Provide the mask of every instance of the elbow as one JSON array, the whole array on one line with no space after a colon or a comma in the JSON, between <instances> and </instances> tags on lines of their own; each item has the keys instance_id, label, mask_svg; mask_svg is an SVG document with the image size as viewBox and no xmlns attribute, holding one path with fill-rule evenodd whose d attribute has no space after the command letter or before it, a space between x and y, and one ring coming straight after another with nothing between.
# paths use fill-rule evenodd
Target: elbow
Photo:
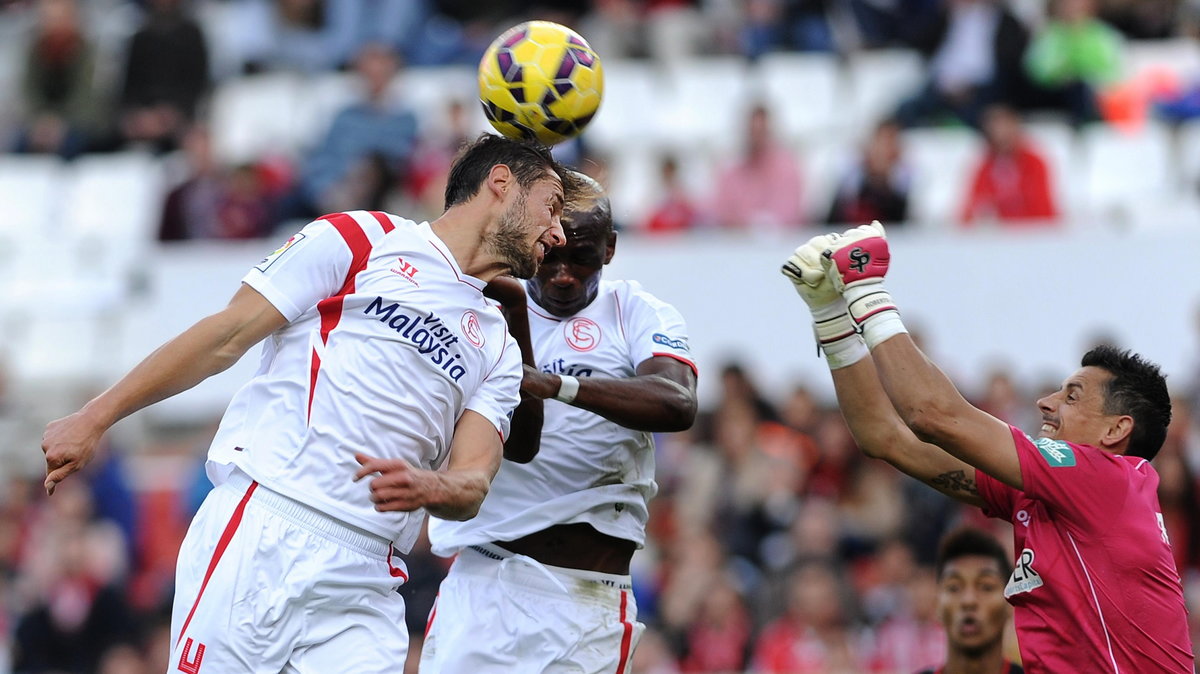
<instances>
[{"instance_id":1,"label":"elbow","mask_svg":"<svg viewBox=\"0 0 1200 674\"><path fill-rule=\"evenodd\" d=\"M690 392L682 392L664 406L667 414L664 414L665 427L662 432L678 432L690 429L694 424L698 411L698 404L695 395Z\"/></svg>"},{"instance_id":2,"label":"elbow","mask_svg":"<svg viewBox=\"0 0 1200 674\"><path fill-rule=\"evenodd\" d=\"M951 417L945 412L931 405L915 406L902 412L904 422L917 438L924 442L932 444L939 444L939 440L945 436L945 421Z\"/></svg>"}]
</instances>

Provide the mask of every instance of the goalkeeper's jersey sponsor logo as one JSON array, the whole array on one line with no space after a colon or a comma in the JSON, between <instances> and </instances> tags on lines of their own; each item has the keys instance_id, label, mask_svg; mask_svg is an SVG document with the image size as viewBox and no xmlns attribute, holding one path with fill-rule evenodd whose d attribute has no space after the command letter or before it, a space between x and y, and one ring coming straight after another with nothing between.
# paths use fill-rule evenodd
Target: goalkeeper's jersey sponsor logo
<instances>
[{"instance_id":1,"label":"goalkeeper's jersey sponsor logo","mask_svg":"<svg viewBox=\"0 0 1200 674\"><path fill-rule=\"evenodd\" d=\"M1045 438L1039 438L1033 442L1050 467L1071 467L1076 465L1076 458L1073 450L1066 442Z\"/></svg>"},{"instance_id":2,"label":"goalkeeper's jersey sponsor logo","mask_svg":"<svg viewBox=\"0 0 1200 674\"><path fill-rule=\"evenodd\" d=\"M1029 592L1045 584L1043 579L1033 567L1035 555L1032 549L1024 548L1018 558L1009 581L1004 591L1004 595L1006 599L1018 594Z\"/></svg>"}]
</instances>

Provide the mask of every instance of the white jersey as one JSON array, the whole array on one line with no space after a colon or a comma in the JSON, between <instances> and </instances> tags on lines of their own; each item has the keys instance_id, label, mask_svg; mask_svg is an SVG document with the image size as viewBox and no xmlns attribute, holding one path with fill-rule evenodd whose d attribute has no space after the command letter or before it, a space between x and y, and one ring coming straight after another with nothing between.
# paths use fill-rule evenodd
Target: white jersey
<instances>
[{"instance_id":1,"label":"white jersey","mask_svg":"<svg viewBox=\"0 0 1200 674\"><path fill-rule=\"evenodd\" d=\"M434 552L445 557L468 545L511 540L560 524L587 523L604 534L644 544L649 499L655 495L653 438L650 433L626 428L591 412L551 399L545 401L544 421L539 454L527 465L504 460L477 517L463 522L430 519L430 537ZM638 364L657 355L678 359L695 368L690 356L684 320L677 310L643 290L638 283L630 281L601 281L596 300L570 318L560 319L548 315L530 299L528 303L532 345L542 371L573 376L627 378L635 375Z\"/></svg>"},{"instance_id":2,"label":"white jersey","mask_svg":"<svg viewBox=\"0 0 1200 674\"><path fill-rule=\"evenodd\" d=\"M266 487L393 542L398 551L408 552L419 533L425 512L375 512L366 481L354 482L356 451L381 458L402 459L424 469L438 469L446 460L455 425L466 408L485 416L506 438L511 414L519 400L521 366L519 350L498 307L482 295L484 281L465 275L430 226L376 212L358 211L327 216L312 223L249 272L242 281L263 295L290 322L267 338L257 374L235 394L209 451L209 473L216 484L226 479L233 464Z\"/></svg>"}]
</instances>

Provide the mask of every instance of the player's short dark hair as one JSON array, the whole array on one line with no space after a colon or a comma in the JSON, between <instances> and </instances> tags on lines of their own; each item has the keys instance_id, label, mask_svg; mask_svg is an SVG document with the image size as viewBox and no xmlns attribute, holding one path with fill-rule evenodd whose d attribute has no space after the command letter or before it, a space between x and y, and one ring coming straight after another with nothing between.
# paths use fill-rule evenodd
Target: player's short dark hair
<instances>
[{"instance_id":1,"label":"player's short dark hair","mask_svg":"<svg viewBox=\"0 0 1200 674\"><path fill-rule=\"evenodd\" d=\"M936 564L936 575L940 579L947 564L962 557L975 556L990 558L995 560L1002 578L1006 578L1012 573L1012 563L1006 550L995 537L980 529L973 527L961 527L945 536L940 544Z\"/></svg>"},{"instance_id":2,"label":"player's short dark hair","mask_svg":"<svg viewBox=\"0 0 1200 674\"><path fill-rule=\"evenodd\" d=\"M544 177L547 169L554 171L562 181L566 201L570 203L580 189L578 180L571 171L557 162L547 147L534 141L512 139L484 132L474 141L462 148L450 168L445 193L445 209L466 202L478 193L493 166L502 164L508 166L520 186L524 188Z\"/></svg>"},{"instance_id":3,"label":"player's short dark hair","mask_svg":"<svg viewBox=\"0 0 1200 674\"><path fill-rule=\"evenodd\" d=\"M1171 419L1171 400L1164 376L1157 365L1128 350L1121 350L1110 345L1100 345L1087 352L1080 361L1082 367L1097 367L1112 374L1104 392L1104 413L1108 415L1130 415L1134 422L1126 455L1152 460L1158 453L1165 439Z\"/></svg>"}]
</instances>

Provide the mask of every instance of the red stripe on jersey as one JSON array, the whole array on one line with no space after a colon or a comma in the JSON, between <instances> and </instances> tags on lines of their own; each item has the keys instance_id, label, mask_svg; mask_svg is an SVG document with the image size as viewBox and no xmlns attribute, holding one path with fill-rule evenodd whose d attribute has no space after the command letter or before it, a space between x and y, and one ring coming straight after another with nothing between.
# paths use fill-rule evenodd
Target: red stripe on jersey
<instances>
[{"instance_id":1,"label":"red stripe on jersey","mask_svg":"<svg viewBox=\"0 0 1200 674\"><path fill-rule=\"evenodd\" d=\"M435 596L435 600L429 616L427 620L424 636L427 639L432 627L437 611L437 602L440 597L440 593Z\"/></svg>"},{"instance_id":2,"label":"red stripe on jersey","mask_svg":"<svg viewBox=\"0 0 1200 674\"><path fill-rule=\"evenodd\" d=\"M621 592L620 613L619 617L623 627L623 632L620 649L619 662L616 674L624 674L630 654L633 626L627 619L627 606L628 592L623 590Z\"/></svg>"},{"instance_id":3,"label":"red stripe on jersey","mask_svg":"<svg viewBox=\"0 0 1200 674\"><path fill-rule=\"evenodd\" d=\"M339 213L322 217L337 230L344 240L352 254L352 261L347 273L342 289L336 295L343 295L353 291L355 275L365 267L371 250L372 244L360 225L353 217L346 213Z\"/></svg>"},{"instance_id":4,"label":"red stripe on jersey","mask_svg":"<svg viewBox=\"0 0 1200 674\"><path fill-rule=\"evenodd\" d=\"M321 329L320 333L323 344L327 344L329 335L337 326L340 321L345 295L354 292L356 276L366 267L372 247L372 243L357 221L347 213L340 213L325 216L322 218L331 224L343 238L352 255L352 259L342 286L336 295L320 301L317 306L321 322ZM311 416L311 406L320 365L320 357L314 352L310 380L309 403L309 416Z\"/></svg>"},{"instance_id":5,"label":"red stripe on jersey","mask_svg":"<svg viewBox=\"0 0 1200 674\"><path fill-rule=\"evenodd\" d=\"M256 481L251 483L232 515L217 544L196 598L191 609L184 622L180 633L177 638L176 647L182 639L192 619L207 585L213 574L218 563L240 524L247 504L258 485Z\"/></svg>"},{"instance_id":6,"label":"red stripe on jersey","mask_svg":"<svg viewBox=\"0 0 1200 674\"><path fill-rule=\"evenodd\" d=\"M306 422L311 419L311 412L317 378L321 365L320 356L314 347L312 352L310 368L310 386L306 419Z\"/></svg>"},{"instance_id":7,"label":"red stripe on jersey","mask_svg":"<svg viewBox=\"0 0 1200 674\"><path fill-rule=\"evenodd\" d=\"M690 367L695 375L698 377L698 368L694 363L678 355L670 353L653 352L651 357L665 357L673 359L683 363Z\"/></svg>"},{"instance_id":8,"label":"red stripe on jersey","mask_svg":"<svg viewBox=\"0 0 1200 674\"><path fill-rule=\"evenodd\" d=\"M395 226L388 215L382 212L374 211L370 211L369 214L375 218L382 228L385 233L390 233L395 227Z\"/></svg>"},{"instance_id":9,"label":"red stripe on jersey","mask_svg":"<svg viewBox=\"0 0 1200 674\"><path fill-rule=\"evenodd\" d=\"M387 561L389 568L389 572L392 577L398 577L403 579L403 582L407 582L409 578L402 568L396 567L391 564L391 560L394 554L394 546L389 543L389 547Z\"/></svg>"}]
</instances>

